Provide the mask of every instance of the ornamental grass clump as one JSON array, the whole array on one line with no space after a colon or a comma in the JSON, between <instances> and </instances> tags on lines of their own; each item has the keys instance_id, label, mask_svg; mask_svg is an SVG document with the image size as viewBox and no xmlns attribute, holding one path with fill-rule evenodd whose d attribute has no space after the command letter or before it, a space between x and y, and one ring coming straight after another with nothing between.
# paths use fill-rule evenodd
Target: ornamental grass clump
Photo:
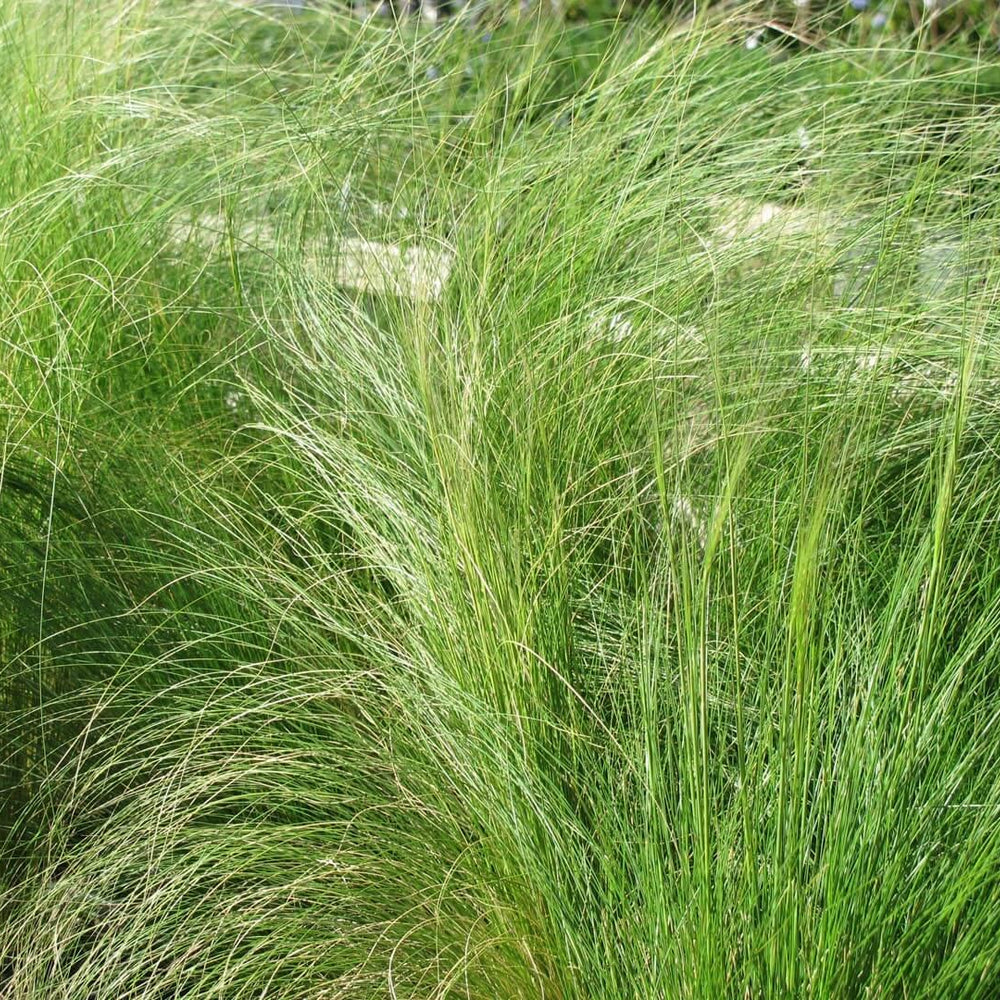
<instances>
[{"instance_id":1,"label":"ornamental grass clump","mask_svg":"<svg viewBox=\"0 0 1000 1000\"><path fill-rule=\"evenodd\" d=\"M992 997L1000 937L997 631L1000 622L994 257L997 124L980 63L907 49L825 50L774 62L720 22L671 33L641 19L629 28L508 25L484 43L457 19L438 29L356 22L329 9L284 17L248 3L32 4L0 0L0 616L0 995L14 999L221 998ZM448 260L430 296L399 282L346 280L342 250L364 246L388 261Z\"/></svg>"}]
</instances>

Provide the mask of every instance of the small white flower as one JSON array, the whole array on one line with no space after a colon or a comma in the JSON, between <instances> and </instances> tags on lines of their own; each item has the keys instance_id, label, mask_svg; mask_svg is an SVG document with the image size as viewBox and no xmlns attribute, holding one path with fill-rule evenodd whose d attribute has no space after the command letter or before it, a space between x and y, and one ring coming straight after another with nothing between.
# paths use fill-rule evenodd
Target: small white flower
<instances>
[{"instance_id":1,"label":"small white flower","mask_svg":"<svg viewBox=\"0 0 1000 1000\"><path fill-rule=\"evenodd\" d=\"M241 399L241 395L237 390L230 389L225 393L224 400L224 404L230 411L235 413L239 408Z\"/></svg>"},{"instance_id":2,"label":"small white flower","mask_svg":"<svg viewBox=\"0 0 1000 1000\"><path fill-rule=\"evenodd\" d=\"M796 135L800 148L804 150L808 149L811 145L812 141L807 129L803 126L799 126L796 131Z\"/></svg>"},{"instance_id":3,"label":"small white flower","mask_svg":"<svg viewBox=\"0 0 1000 1000\"><path fill-rule=\"evenodd\" d=\"M747 37L744 44L747 50L754 50L759 46L762 38L762 32L755 32L748 36Z\"/></svg>"}]
</instances>

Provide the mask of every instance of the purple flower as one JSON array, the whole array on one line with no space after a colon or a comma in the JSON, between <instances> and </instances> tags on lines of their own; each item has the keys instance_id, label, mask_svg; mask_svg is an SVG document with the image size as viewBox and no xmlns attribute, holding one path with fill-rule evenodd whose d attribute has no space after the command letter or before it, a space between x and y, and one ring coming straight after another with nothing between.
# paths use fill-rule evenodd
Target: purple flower
<instances>
[{"instance_id":1,"label":"purple flower","mask_svg":"<svg viewBox=\"0 0 1000 1000\"><path fill-rule=\"evenodd\" d=\"M868 4L868 0L850 0L850 6L856 11L863 11L867 8Z\"/></svg>"},{"instance_id":2,"label":"purple flower","mask_svg":"<svg viewBox=\"0 0 1000 1000\"><path fill-rule=\"evenodd\" d=\"M877 11L872 18L872 27L877 30L885 27L888 21L888 14L884 11Z\"/></svg>"}]
</instances>

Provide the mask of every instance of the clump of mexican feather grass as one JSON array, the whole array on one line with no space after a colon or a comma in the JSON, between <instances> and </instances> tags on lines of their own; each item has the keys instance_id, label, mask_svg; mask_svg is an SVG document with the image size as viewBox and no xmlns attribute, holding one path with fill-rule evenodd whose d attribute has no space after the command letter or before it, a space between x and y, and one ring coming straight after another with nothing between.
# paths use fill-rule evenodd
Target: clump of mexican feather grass
<instances>
[{"instance_id":1,"label":"clump of mexican feather grass","mask_svg":"<svg viewBox=\"0 0 1000 1000\"><path fill-rule=\"evenodd\" d=\"M42 5L0 2L1 157L0 254L0 461L1 995L26 998L225 997L989 997L998 990L997 563L993 172L1000 143L983 69L963 59L884 50L804 54L782 64L731 45L724 25L669 35L648 25L576 36L513 27L486 42L457 25L433 34L225 4ZM372 296L334 284L336 250L345 236L446 249L455 262L439 299Z\"/></svg>"}]
</instances>

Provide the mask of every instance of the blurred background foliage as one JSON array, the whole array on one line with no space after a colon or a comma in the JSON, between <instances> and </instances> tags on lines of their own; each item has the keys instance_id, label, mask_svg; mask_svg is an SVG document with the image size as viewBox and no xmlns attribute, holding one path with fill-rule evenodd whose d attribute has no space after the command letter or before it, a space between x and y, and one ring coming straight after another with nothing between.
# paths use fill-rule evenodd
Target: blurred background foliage
<instances>
[{"instance_id":1,"label":"blurred background foliage","mask_svg":"<svg viewBox=\"0 0 1000 1000\"><path fill-rule=\"evenodd\" d=\"M756 2L721 0L706 3L695 0L493 0L474 0L466 5L447 0L354 1L353 11L360 14L415 14L434 21L464 10L475 20L494 22L529 16L545 16L579 22L635 17L639 13L659 14L671 21L690 21L699 16L731 16L735 24L746 25L748 47L779 38L801 45L822 45L835 39L848 44L873 44L882 40L917 41L928 48L955 45L980 51L987 48L995 55L1000 47L1000 2L996 0L787 0ZM329 0L262 0L301 11Z\"/></svg>"}]
</instances>

